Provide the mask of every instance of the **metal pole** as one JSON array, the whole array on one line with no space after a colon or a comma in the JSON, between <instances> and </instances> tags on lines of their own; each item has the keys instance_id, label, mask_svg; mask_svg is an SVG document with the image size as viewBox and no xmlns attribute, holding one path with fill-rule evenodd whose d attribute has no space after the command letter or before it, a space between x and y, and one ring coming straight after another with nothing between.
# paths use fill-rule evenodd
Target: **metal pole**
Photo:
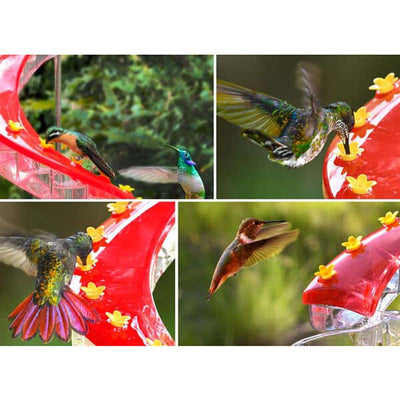
<instances>
[{"instance_id":1,"label":"metal pole","mask_svg":"<svg viewBox=\"0 0 400 400\"><path fill-rule=\"evenodd\" d=\"M54 69L55 73L54 77L55 87L55 94L56 116L56 126L61 127L61 56L57 55L54 59ZM51 170L50 178L51 192L53 198L55 193L53 193L54 187L54 181L53 183L54 177L53 170ZM55 145L56 150L59 151L61 150L61 144L57 143Z\"/></svg>"},{"instance_id":2,"label":"metal pole","mask_svg":"<svg viewBox=\"0 0 400 400\"><path fill-rule=\"evenodd\" d=\"M55 70L55 93L56 113L56 126L60 127L61 125L61 56L57 55L54 60Z\"/></svg>"}]
</instances>

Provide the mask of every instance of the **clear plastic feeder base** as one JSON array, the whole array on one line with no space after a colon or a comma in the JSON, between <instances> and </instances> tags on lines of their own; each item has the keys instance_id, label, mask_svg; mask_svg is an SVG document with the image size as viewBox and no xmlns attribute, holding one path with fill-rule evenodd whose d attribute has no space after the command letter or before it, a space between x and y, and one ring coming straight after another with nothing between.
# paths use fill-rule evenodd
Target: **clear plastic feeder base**
<instances>
[{"instance_id":1,"label":"clear plastic feeder base","mask_svg":"<svg viewBox=\"0 0 400 400\"><path fill-rule=\"evenodd\" d=\"M73 180L66 175L58 172L54 172L53 181L53 187L56 197L68 199L82 199L87 198L87 186Z\"/></svg>"},{"instance_id":2,"label":"clear plastic feeder base","mask_svg":"<svg viewBox=\"0 0 400 400\"><path fill-rule=\"evenodd\" d=\"M364 325L358 328L332 331L323 333L303 339L293 344L293 346L330 346L334 345L339 346L396 346L400 345L400 311L386 311L388 312L378 313Z\"/></svg>"}]
</instances>

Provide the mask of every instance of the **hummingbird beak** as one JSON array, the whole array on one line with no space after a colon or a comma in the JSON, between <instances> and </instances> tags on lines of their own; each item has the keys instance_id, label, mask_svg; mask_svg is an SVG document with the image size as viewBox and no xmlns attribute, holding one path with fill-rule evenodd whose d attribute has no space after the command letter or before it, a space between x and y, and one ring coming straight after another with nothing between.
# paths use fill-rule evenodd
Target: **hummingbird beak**
<instances>
[{"instance_id":1,"label":"hummingbird beak","mask_svg":"<svg viewBox=\"0 0 400 400\"><path fill-rule=\"evenodd\" d=\"M80 256L81 262L82 260L82 265L86 265L87 261L87 256Z\"/></svg>"},{"instance_id":2,"label":"hummingbird beak","mask_svg":"<svg viewBox=\"0 0 400 400\"><path fill-rule=\"evenodd\" d=\"M165 144L165 146L167 146L179 152L180 150L177 148L169 144Z\"/></svg>"},{"instance_id":3,"label":"hummingbird beak","mask_svg":"<svg viewBox=\"0 0 400 400\"><path fill-rule=\"evenodd\" d=\"M335 122L335 131L339 136L342 141L344 148L346 154L349 155L350 153L350 141L349 137L350 133L347 126L345 125L343 121L339 120Z\"/></svg>"},{"instance_id":4,"label":"hummingbird beak","mask_svg":"<svg viewBox=\"0 0 400 400\"><path fill-rule=\"evenodd\" d=\"M349 134L345 134L343 138L342 136L342 140L344 148L346 154L349 155L350 153L350 147L349 138Z\"/></svg>"}]
</instances>

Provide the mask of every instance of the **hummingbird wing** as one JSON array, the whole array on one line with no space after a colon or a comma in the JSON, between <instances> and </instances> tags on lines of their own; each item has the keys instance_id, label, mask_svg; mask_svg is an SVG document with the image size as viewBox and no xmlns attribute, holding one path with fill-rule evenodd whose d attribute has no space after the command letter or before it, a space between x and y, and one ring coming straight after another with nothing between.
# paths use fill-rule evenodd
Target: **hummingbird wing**
<instances>
[{"instance_id":1,"label":"hummingbird wing","mask_svg":"<svg viewBox=\"0 0 400 400\"><path fill-rule=\"evenodd\" d=\"M288 123L295 114L297 109L293 106L286 102L263 93L252 90L224 81L218 80L217 85L217 114L227 120L245 129L255 130L260 131L273 137L278 137L283 131Z\"/></svg>"},{"instance_id":2,"label":"hummingbird wing","mask_svg":"<svg viewBox=\"0 0 400 400\"><path fill-rule=\"evenodd\" d=\"M32 276L36 276L37 272L37 267L29 258L27 253L29 249L29 247L33 240L40 241L43 245L47 245L40 239L36 239L20 237L0 237L0 261L6 264L22 270L27 274Z\"/></svg>"},{"instance_id":3,"label":"hummingbird wing","mask_svg":"<svg viewBox=\"0 0 400 400\"><path fill-rule=\"evenodd\" d=\"M36 238L38 238L46 242L53 242L59 239L58 238L55 234L54 234L41 229L33 229L31 233L31 236L33 236Z\"/></svg>"},{"instance_id":4,"label":"hummingbird wing","mask_svg":"<svg viewBox=\"0 0 400 400\"><path fill-rule=\"evenodd\" d=\"M287 245L296 240L299 233L299 230L293 230L291 231L285 232L272 237L255 242L249 244L243 245L243 249L250 254L243 266L246 267L252 266L254 264L265 259L270 258L280 253Z\"/></svg>"},{"instance_id":5,"label":"hummingbird wing","mask_svg":"<svg viewBox=\"0 0 400 400\"><path fill-rule=\"evenodd\" d=\"M291 225L286 221L271 221L265 224L265 225L260 231L254 240L254 241L258 241L276 236L286 231L291 228L290 227Z\"/></svg>"},{"instance_id":6,"label":"hummingbird wing","mask_svg":"<svg viewBox=\"0 0 400 400\"><path fill-rule=\"evenodd\" d=\"M77 138L77 145L82 152L92 161L101 172L111 179L115 178L116 175L113 169L103 156L99 152L96 145L89 137L84 140Z\"/></svg>"},{"instance_id":7,"label":"hummingbird wing","mask_svg":"<svg viewBox=\"0 0 400 400\"><path fill-rule=\"evenodd\" d=\"M118 171L121 175L127 177L140 181L151 183L178 183L178 169L173 167L132 167Z\"/></svg>"},{"instance_id":8,"label":"hummingbird wing","mask_svg":"<svg viewBox=\"0 0 400 400\"><path fill-rule=\"evenodd\" d=\"M296 82L298 87L303 93L303 107L307 109L311 108L313 114L317 115L321 107L318 98L319 98L320 82L320 69L314 65L304 62L299 62L297 66L296 75Z\"/></svg>"}]
</instances>

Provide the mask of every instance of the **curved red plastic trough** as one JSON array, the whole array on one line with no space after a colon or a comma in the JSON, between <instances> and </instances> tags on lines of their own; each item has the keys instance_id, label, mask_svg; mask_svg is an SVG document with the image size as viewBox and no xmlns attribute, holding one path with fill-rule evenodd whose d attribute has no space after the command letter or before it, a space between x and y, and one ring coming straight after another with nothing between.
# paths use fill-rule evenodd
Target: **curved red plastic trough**
<instances>
[{"instance_id":1,"label":"curved red plastic trough","mask_svg":"<svg viewBox=\"0 0 400 400\"><path fill-rule=\"evenodd\" d=\"M102 224L104 231L103 239L99 243L94 243L92 255L97 261L89 272L82 272L77 268L74 274L80 277L81 288L80 293L97 311L102 321L98 324L91 324L87 337L94 345L150 345L155 341L163 345L174 345L174 342L160 318L153 300L151 284L159 274L156 264L159 251L168 233L175 223L175 204L171 202L160 202L156 203L143 201L130 203L126 212L119 215L114 214ZM88 298L82 287L87 287L90 282L97 286L105 286L103 294L99 299L93 300ZM112 314L117 310L123 316L130 317L125 327L115 327L106 313Z\"/></svg>"},{"instance_id":2,"label":"curved red plastic trough","mask_svg":"<svg viewBox=\"0 0 400 400\"><path fill-rule=\"evenodd\" d=\"M133 199L132 195L111 184L108 178L96 175L76 164L54 149L41 147L39 136L27 119L21 107L18 96L19 92L30 77L40 66L51 57L19 55L13 56L0 56L0 174L11 182L37 197L42 198L110 198ZM22 125L22 130L14 133L9 126L9 121L16 122Z\"/></svg>"},{"instance_id":3,"label":"curved red plastic trough","mask_svg":"<svg viewBox=\"0 0 400 400\"><path fill-rule=\"evenodd\" d=\"M400 229L399 218L395 223L387 227L386 226L362 239L362 246L357 250L353 252L344 251L328 264L334 264L336 273L331 279L322 280L316 276L303 293L303 304L339 307L356 312L364 316L370 317L375 313L377 306L385 288L400 266Z\"/></svg>"},{"instance_id":4,"label":"curved red plastic trough","mask_svg":"<svg viewBox=\"0 0 400 400\"><path fill-rule=\"evenodd\" d=\"M331 199L379 199L400 198L400 84L397 80L392 91L386 94L376 93L375 97L368 102L365 107L370 115L367 122L364 126L353 129L350 135L350 142L356 142L365 150L353 161L344 161L336 155L337 145L341 139L335 138L328 149L324 162L323 171L323 181L324 197ZM372 180L377 182L370 192L364 195L355 194L348 186L347 176L356 177L364 173L368 180Z\"/></svg>"}]
</instances>

